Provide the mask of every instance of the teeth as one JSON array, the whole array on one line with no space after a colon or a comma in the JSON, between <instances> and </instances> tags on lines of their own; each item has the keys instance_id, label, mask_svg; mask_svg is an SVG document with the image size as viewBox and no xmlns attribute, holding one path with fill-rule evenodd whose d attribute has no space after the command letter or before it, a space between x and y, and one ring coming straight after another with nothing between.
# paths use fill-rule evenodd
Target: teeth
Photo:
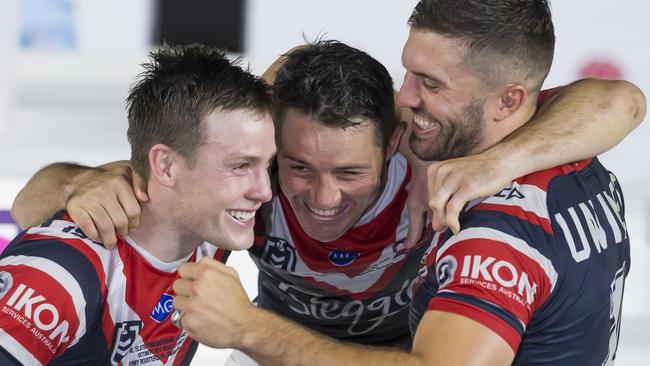
<instances>
[{"instance_id":1,"label":"teeth","mask_svg":"<svg viewBox=\"0 0 650 366\"><path fill-rule=\"evenodd\" d=\"M326 216L324 217L334 216L338 214L342 211L343 207L339 207L331 209L323 210L324 209L319 209L309 206L309 209L314 213L320 216Z\"/></svg>"},{"instance_id":2,"label":"teeth","mask_svg":"<svg viewBox=\"0 0 650 366\"><path fill-rule=\"evenodd\" d=\"M255 213L255 211L248 211L230 210L226 210L228 214L235 218L236 219L243 222L247 221L254 217Z\"/></svg>"},{"instance_id":3,"label":"teeth","mask_svg":"<svg viewBox=\"0 0 650 366\"><path fill-rule=\"evenodd\" d=\"M413 118L414 123L421 129L426 130L432 129L435 125L435 123L433 122L426 121L426 120L416 115Z\"/></svg>"}]
</instances>

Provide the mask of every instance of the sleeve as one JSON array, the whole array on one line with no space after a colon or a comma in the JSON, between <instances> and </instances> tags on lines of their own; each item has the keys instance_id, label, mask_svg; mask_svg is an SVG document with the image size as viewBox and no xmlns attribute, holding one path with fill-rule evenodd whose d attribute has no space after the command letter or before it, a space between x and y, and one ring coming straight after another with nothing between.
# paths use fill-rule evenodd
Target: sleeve
<instances>
[{"instance_id":1,"label":"sleeve","mask_svg":"<svg viewBox=\"0 0 650 366\"><path fill-rule=\"evenodd\" d=\"M99 283L96 272L91 264L80 252L60 241L50 240L16 241L0 256L0 359L4 365L5 358L13 358L26 364L43 365L60 356L69 348L78 343L85 336L87 320L92 319L91 311L99 301Z\"/></svg>"},{"instance_id":2,"label":"sleeve","mask_svg":"<svg viewBox=\"0 0 650 366\"><path fill-rule=\"evenodd\" d=\"M436 252L435 261L435 278L440 286L428 305L428 309L449 312L465 316L479 322L501 336L516 352L526 327L534 313L549 297L557 277L551 261L513 231L491 227L468 227L445 241Z\"/></svg>"}]
</instances>

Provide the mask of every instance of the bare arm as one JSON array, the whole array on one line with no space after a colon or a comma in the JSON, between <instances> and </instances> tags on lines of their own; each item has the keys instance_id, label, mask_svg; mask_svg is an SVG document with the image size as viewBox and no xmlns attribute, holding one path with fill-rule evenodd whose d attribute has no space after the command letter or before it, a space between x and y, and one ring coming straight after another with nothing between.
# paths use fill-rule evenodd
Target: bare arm
<instances>
[{"instance_id":1,"label":"bare arm","mask_svg":"<svg viewBox=\"0 0 650 366\"><path fill-rule=\"evenodd\" d=\"M35 174L17 196L12 207L12 213L17 223L22 227L38 225L46 220L55 212L65 208L73 219L91 240L102 241L109 247L116 243L115 230L123 234L130 228L138 226L140 211L139 201L144 202L148 200L145 181L133 171L128 161L117 161L94 168L65 163L58 163L47 166Z\"/></svg>"},{"instance_id":2,"label":"bare arm","mask_svg":"<svg viewBox=\"0 0 650 366\"><path fill-rule=\"evenodd\" d=\"M19 192L14 201L12 207L12 215L17 224L23 228L39 225L48 219L57 211L63 209L73 191L73 182L83 175L93 171L95 168L87 167L69 163L55 163L45 167L40 170L30 179L25 187Z\"/></svg>"},{"instance_id":3,"label":"bare arm","mask_svg":"<svg viewBox=\"0 0 650 366\"><path fill-rule=\"evenodd\" d=\"M435 311L427 312L421 322L416 335L412 354L393 349L369 347L344 343L309 330L287 319L251 304L240 283L235 270L209 258L204 258L198 263L187 263L179 269L180 279L174 283L175 298L174 303L175 308L184 312L181 324L193 339L212 347L230 347L239 349L266 365L399 365L403 366L436 365L510 365L515 353L500 336L477 322L459 315Z\"/></svg>"},{"instance_id":4,"label":"bare arm","mask_svg":"<svg viewBox=\"0 0 650 366\"><path fill-rule=\"evenodd\" d=\"M477 198L489 196L498 192L511 181L520 176L559 165L592 157L602 153L617 145L621 140L640 124L646 114L646 104L644 95L636 86L628 82L589 79L576 82L558 90L547 98L532 120L498 144L479 154L434 163L429 166L429 205L433 213L432 221L434 229L439 230L448 225L455 232L459 231L458 214L466 202Z\"/></svg>"}]
</instances>

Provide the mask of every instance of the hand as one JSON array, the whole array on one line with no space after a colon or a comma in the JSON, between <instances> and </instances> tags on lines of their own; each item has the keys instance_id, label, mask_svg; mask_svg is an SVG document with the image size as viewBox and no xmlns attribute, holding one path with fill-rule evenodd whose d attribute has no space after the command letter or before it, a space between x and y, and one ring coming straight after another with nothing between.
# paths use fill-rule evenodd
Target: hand
<instances>
[{"instance_id":1,"label":"hand","mask_svg":"<svg viewBox=\"0 0 650 366\"><path fill-rule=\"evenodd\" d=\"M429 206L432 212L432 226L435 231L441 231L447 226L456 234L460 231L459 214L467 202L478 198L489 197L501 191L515 178L506 161L502 156L492 158L486 153L474 155L432 163L428 169L428 180Z\"/></svg>"},{"instance_id":2,"label":"hand","mask_svg":"<svg viewBox=\"0 0 650 366\"><path fill-rule=\"evenodd\" d=\"M183 265L178 270L180 278L174 282L173 287L176 294L173 306L184 314L181 320L181 325L193 339L208 346L216 348L235 348L242 344L242 339L247 333L246 329L248 322L254 322L254 312L259 310L250 301L241 284L237 273L234 269L208 257L204 257L198 263L190 262Z\"/></svg>"},{"instance_id":3,"label":"hand","mask_svg":"<svg viewBox=\"0 0 650 366\"><path fill-rule=\"evenodd\" d=\"M148 202L148 196L146 192L146 184L143 178L133 171L128 161L120 161L101 166L84 173L77 177L73 183L74 189L66 204L66 209L71 217L91 240L103 242L108 249L115 246L117 242L115 231L125 236L129 229L139 226L141 208L139 202Z\"/></svg>"}]
</instances>

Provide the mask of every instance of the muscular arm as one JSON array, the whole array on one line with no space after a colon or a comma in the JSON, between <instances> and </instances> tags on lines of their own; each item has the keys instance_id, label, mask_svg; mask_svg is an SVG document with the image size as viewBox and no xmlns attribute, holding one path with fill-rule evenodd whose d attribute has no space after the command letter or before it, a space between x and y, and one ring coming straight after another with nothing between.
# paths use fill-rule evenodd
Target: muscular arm
<instances>
[{"instance_id":1,"label":"muscular arm","mask_svg":"<svg viewBox=\"0 0 650 366\"><path fill-rule=\"evenodd\" d=\"M477 198L489 196L498 192L511 181L520 176L559 165L592 157L605 152L616 145L643 121L646 111L646 102L643 93L634 85L628 82L588 79L575 82L556 91L547 97L533 119L498 144L481 153L461 158L432 163L428 168L429 184L429 205L433 213L432 223L435 230L439 230L447 226L458 232L458 214L466 202Z\"/></svg>"},{"instance_id":2,"label":"muscular arm","mask_svg":"<svg viewBox=\"0 0 650 366\"><path fill-rule=\"evenodd\" d=\"M436 365L510 365L515 353L502 338L486 327L468 318L454 314L429 310L424 316L417 331L412 352L408 353L397 350L356 345L341 342L307 329L287 319L251 304L240 283L235 270L211 259L205 258L198 263L187 263L179 269L180 279L173 284L177 295L174 301L174 307L185 312L181 324L193 339L212 347L230 347L239 349L266 365L399 365L403 366Z\"/></svg>"},{"instance_id":3,"label":"muscular arm","mask_svg":"<svg viewBox=\"0 0 650 366\"><path fill-rule=\"evenodd\" d=\"M12 214L17 223L22 227L38 225L50 217L55 212L65 208L73 219L91 240L102 241L109 247L116 243L115 230L125 235L129 228L137 227L139 223L140 207L139 202L147 202L146 185L143 179L132 170L129 161L117 161L94 168L65 163L58 163L47 166L35 174L14 200Z\"/></svg>"},{"instance_id":4,"label":"muscular arm","mask_svg":"<svg viewBox=\"0 0 650 366\"><path fill-rule=\"evenodd\" d=\"M12 215L17 224L23 228L39 225L48 219L57 211L63 209L74 189L74 182L78 180L81 176L93 171L95 168L82 166L68 163L55 163L45 167L40 170L30 179L25 187L19 192L14 201L12 207Z\"/></svg>"}]
</instances>

